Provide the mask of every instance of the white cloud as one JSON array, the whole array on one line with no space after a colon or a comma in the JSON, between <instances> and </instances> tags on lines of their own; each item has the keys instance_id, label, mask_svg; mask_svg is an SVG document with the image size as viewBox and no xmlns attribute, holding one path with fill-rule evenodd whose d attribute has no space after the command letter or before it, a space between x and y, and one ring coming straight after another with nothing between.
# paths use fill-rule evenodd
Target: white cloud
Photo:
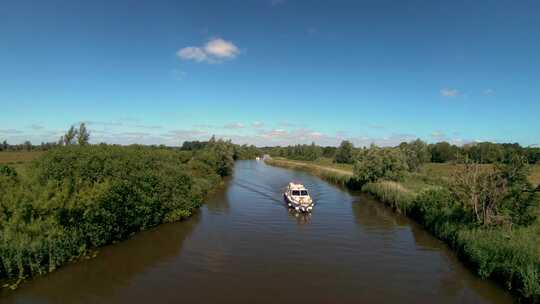
<instances>
[{"instance_id":1,"label":"white cloud","mask_svg":"<svg viewBox=\"0 0 540 304\"><path fill-rule=\"evenodd\" d=\"M208 135L208 132L201 130L193 129L191 130L180 129L176 130L168 131L169 132L161 135L165 137L170 137L183 139L190 138L194 138L205 135Z\"/></svg>"},{"instance_id":2,"label":"white cloud","mask_svg":"<svg viewBox=\"0 0 540 304\"><path fill-rule=\"evenodd\" d=\"M146 129L159 129L163 128L162 126L158 125L147 125L139 124L134 126L137 128Z\"/></svg>"},{"instance_id":3,"label":"white cloud","mask_svg":"<svg viewBox=\"0 0 540 304\"><path fill-rule=\"evenodd\" d=\"M92 125L107 126L121 126L124 124L120 121L82 121L79 123L85 123L90 126Z\"/></svg>"},{"instance_id":4,"label":"white cloud","mask_svg":"<svg viewBox=\"0 0 540 304\"><path fill-rule=\"evenodd\" d=\"M227 124L223 127L226 129L241 129L245 128L245 125L243 123L238 122L234 123Z\"/></svg>"},{"instance_id":5,"label":"white cloud","mask_svg":"<svg viewBox=\"0 0 540 304\"><path fill-rule=\"evenodd\" d=\"M207 54L210 55L221 58L233 58L238 55L239 51L238 47L231 42L224 40L220 38L215 39L211 40L205 45L204 49Z\"/></svg>"},{"instance_id":6,"label":"white cloud","mask_svg":"<svg viewBox=\"0 0 540 304\"><path fill-rule=\"evenodd\" d=\"M20 130L12 129L0 129L0 134L14 135L15 134L23 134L24 132Z\"/></svg>"},{"instance_id":7,"label":"white cloud","mask_svg":"<svg viewBox=\"0 0 540 304\"><path fill-rule=\"evenodd\" d=\"M143 137L150 136L151 134L144 132L123 132L122 135L129 137Z\"/></svg>"},{"instance_id":8,"label":"white cloud","mask_svg":"<svg viewBox=\"0 0 540 304\"><path fill-rule=\"evenodd\" d=\"M183 59L189 60L193 60L199 62L207 60L208 57L204 50L199 47L186 47L181 49L177 52L177 56Z\"/></svg>"},{"instance_id":9,"label":"white cloud","mask_svg":"<svg viewBox=\"0 0 540 304\"><path fill-rule=\"evenodd\" d=\"M256 121L252 123L252 127L256 128L260 128L264 126L264 123L263 123L259 121Z\"/></svg>"},{"instance_id":10,"label":"white cloud","mask_svg":"<svg viewBox=\"0 0 540 304\"><path fill-rule=\"evenodd\" d=\"M444 88L440 90L440 94L444 97L449 97L451 98L456 97L461 93L456 89Z\"/></svg>"},{"instance_id":11,"label":"white cloud","mask_svg":"<svg viewBox=\"0 0 540 304\"><path fill-rule=\"evenodd\" d=\"M263 138L272 139L285 137L289 135L289 132L283 129L272 129L274 130L266 131L262 131L260 134Z\"/></svg>"},{"instance_id":12,"label":"white cloud","mask_svg":"<svg viewBox=\"0 0 540 304\"><path fill-rule=\"evenodd\" d=\"M214 38L209 41L203 46L189 46L181 49L176 53L179 58L186 60L192 60L197 62L216 63L226 59L232 59L236 57L240 52L239 48L233 43L225 40L221 38Z\"/></svg>"}]
</instances>

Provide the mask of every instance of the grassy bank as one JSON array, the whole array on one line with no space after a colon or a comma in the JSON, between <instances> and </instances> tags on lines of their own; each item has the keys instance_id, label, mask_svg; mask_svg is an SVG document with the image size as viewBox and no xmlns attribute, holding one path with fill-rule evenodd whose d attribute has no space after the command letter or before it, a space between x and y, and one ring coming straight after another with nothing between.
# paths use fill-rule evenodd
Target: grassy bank
<instances>
[{"instance_id":1,"label":"grassy bank","mask_svg":"<svg viewBox=\"0 0 540 304\"><path fill-rule=\"evenodd\" d=\"M97 146L73 146L58 148L45 153L27 165L27 174L22 175L8 166L0 166L0 278L12 282L7 287L13 287L24 278L47 273L67 262L89 255L98 247L124 239L137 232L167 222L178 221L189 217L201 204L206 196L232 169L232 146L223 142L217 142L198 152L184 152L137 146L125 147L101 145Z\"/></svg>"},{"instance_id":2,"label":"grassy bank","mask_svg":"<svg viewBox=\"0 0 540 304\"><path fill-rule=\"evenodd\" d=\"M420 168L419 172L408 174L399 182L382 180L364 185L362 190L374 196L395 210L413 218L456 251L459 257L481 277L493 279L525 300L531 302L540 302L540 221L538 220L527 226L514 227L510 225L487 227L471 224L470 215L466 213L454 203L450 192L445 185L458 165L442 164L426 164ZM330 160L324 159L314 162L273 159L267 164L283 167L302 170L316 175L331 182L335 179L342 185L353 185L353 165L326 165ZM537 185L540 173L540 166L534 166L528 180ZM491 165L485 165L485 170L489 169ZM339 177L327 178L331 174ZM538 209L530 212L540 212Z\"/></svg>"},{"instance_id":3,"label":"grassy bank","mask_svg":"<svg viewBox=\"0 0 540 304\"><path fill-rule=\"evenodd\" d=\"M332 183L344 186L352 186L352 166L334 165L328 165L326 160L324 159L318 162L289 160L282 158L274 158L265 161L269 164L280 167L305 171L317 176Z\"/></svg>"}]
</instances>

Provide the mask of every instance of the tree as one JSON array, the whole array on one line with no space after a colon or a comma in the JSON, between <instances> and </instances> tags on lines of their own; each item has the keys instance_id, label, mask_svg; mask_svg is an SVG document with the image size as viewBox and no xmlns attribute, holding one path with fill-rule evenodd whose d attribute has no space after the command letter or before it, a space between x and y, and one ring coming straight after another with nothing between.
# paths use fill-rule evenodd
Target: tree
<instances>
[{"instance_id":1,"label":"tree","mask_svg":"<svg viewBox=\"0 0 540 304\"><path fill-rule=\"evenodd\" d=\"M504 148L500 145L488 142L482 142L466 147L467 153L470 159L476 162L484 164L500 162L504 161L505 153Z\"/></svg>"},{"instance_id":2,"label":"tree","mask_svg":"<svg viewBox=\"0 0 540 304\"><path fill-rule=\"evenodd\" d=\"M500 171L503 178L507 181L509 190L504 202L504 207L507 214L512 218L512 222L519 225L528 225L536 220L537 212L534 211L538 205L540 197L537 193L538 189L534 189L534 186L529 182L528 178L530 171L526 156L516 154L511 157L506 164L498 165L495 167Z\"/></svg>"},{"instance_id":3,"label":"tree","mask_svg":"<svg viewBox=\"0 0 540 304\"><path fill-rule=\"evenodd\" d=\"M81 123L79 127L79 129L76 134L77 138L77 141L79 145L87 145L89 142L90 134L86 127L85 123Z\"/></svg>"},{"instance_id":4,"label":"tree","mask_svg":"<svg viewBox=\"0 0 540 304\"><path fill-rule=\"evenodd\" d=\"M327 146L322 148L322 156L328 158L335 158L336 152L337 152L337 148L332 146Z\"/></svg>"},{"instance_id":5,"label":"tree","mask_svg":"<svg viewBox=\"0 0 540 304\"><path fill-rule=\"evenodd\" d=\"M75 139L77 135L77 131L74 126L71 126L69 130L67 132L63 137L64 145L69 145L73 144Z\"/></svg>"},{"instance_id":6,"label":"tree","mask_svg":"<svg viewBox=\"0 0 540 304\"><path fill-rule=\"evenodd\" d=\"M359 158L354 167L354 176L360 183L374 182L381 179L392 180L399 180L408 170L406 159L400 149L392 148L380 148L376 146L371 146L369 149L363 150Z\"/></svg>"},{"instance_id":7,"label":"tree","mask_svg":"<svg viewBox=\"0 0 540 304\"><path fill-rule=\"evenodd\" d=\"M289 146L283 149L280 156L283 156L291 159L300 160L314 161L321 157L322 153L322 148L313 143L310 145L301 145Z\"/></svg>"},{"instance_id":8,"label":"tree","mask_svg":"<svg viewBox=\"0 0 540 304\"><path fill-rule=\"evenodd\" d=\"M451 179L451 191L464 208L469 211L476 223L483 225L498 225L502 224L513 225L528 225L536 220L536 213L532 211L538 206L538 198L534 188L528 180L528 165L525 157L516 154L505 165L483 166L477 163L467 162L464 166L460 166Z\"/></svg>"},{"instance_id":9,"label":"tree","mask_svg":"<svg viewBox=\"0 0 540 304\"><path fill-rule=\"evenodd\" d=\"M459 148L446 142L440 142L430 146L431 156L431 162L442 163L456 160L459 153Z\"/></svg>"},{"instance_id":10,"label":"tree","mask_svg":"<svg viewBox=\"0 0 540 304\"><path fill-rule=\"evenodd\" d=\"M417 140L413 141L409 143L404 143L406 142L401 143L399 147L404 154L410 171L417 171L421 166L423 164L431 160L431 154L427 144L418 138Z\"/></svg>"},{"instance_id":11,"label":"tree","mask_svg":"<svg viewBox=\"0 0 540 304\"><path fill-rule=\"evenodd\" d=\"M346 140L342 141L339 147L336 152L335 161L338 163L343 163L350 164L354 163L354 147L352 143L349 141Z\"/></svg>"},{"instance_id":12,"label":"tree","mask_svg":"<svg viewBox=\"0 0 540 304\"><path fill-rule=\"evenodd\" d=\"M24 150L29 151L33 150L32 149L32 145L31 142L27 140L27 142L26 140L23 144Z\"/></svg>"},{"instance_id":13,"label":"tree","mask_svg":"<svg viewBox=\"0 0 540 304\"><path fill-rule=\"evenodd\" d=\"M500 213L501 206L508 191L508 183L498 171L491 169L484 169L478 164L469 162L459 168L452 177L451 182L451 190L455 197L472 216L476 222L482 225L488 225L495 222Z\"/></svg>"}]
</instances>

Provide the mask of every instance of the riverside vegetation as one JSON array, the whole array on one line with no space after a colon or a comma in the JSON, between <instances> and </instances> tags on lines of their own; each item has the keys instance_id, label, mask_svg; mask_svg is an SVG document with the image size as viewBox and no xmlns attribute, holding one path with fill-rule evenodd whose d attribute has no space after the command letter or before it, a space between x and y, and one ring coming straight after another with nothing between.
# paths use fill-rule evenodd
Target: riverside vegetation
<instances>
[{"instance_id":1,"label":"riverside vegetation","mask_svg":"<svg viewBox=\"0 0 540 304\"><path fill-rule=\"evenodd\" d=\"M137 232L163 223L183 220L193 214L206 196L224 177L232 173L235 156L247 155L243 148L224 141L212 139L200 149L189 151L156 147L99 145L90 145L83 141L67 142L44 153L26 165L25 175L8 165L0 165L0 280L4 280L4 287L14 288L25 278L50 272L63 264L76 259L93 255L96 248L122 240Z\"/></svg>"},{"instance_id":2,"label":"riverside vegetation","mask_svg":"<svg viewBox=\"0 0 540 304\"><path fill-rule=\"evenodd\" d=\"M483 278L494 279L526 301L535 303L540 301L540 233L539 180L540 166L530 164L531 160L536 161L537 148L526 150L514 145L507 145L511 150L505 150L505 146L490 143L477 147L457 147L445 144L428 145L418 140L391 148L372 147L360 149L354 148L351 143L345 142L338 148L329 152L327 148L319 147L319 155L325 155L326 148L326 158L289 157L290 151L304 151L297 148L268 148L267 152L279 157L267 162L272 165L304 170L317 175L331 182L362 190L371 194L397 211L412 217L455 250L460 258Z\"/></svg>"}]
</instances>

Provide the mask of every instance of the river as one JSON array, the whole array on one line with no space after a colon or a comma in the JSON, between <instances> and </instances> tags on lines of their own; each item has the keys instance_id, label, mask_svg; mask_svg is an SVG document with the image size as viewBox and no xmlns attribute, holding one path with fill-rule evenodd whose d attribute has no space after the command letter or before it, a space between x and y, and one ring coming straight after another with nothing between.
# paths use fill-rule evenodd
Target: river
<instances>
[{"instance_id":1,"label":"river","mask_svg":"<svg viewBox=\"0 0 540 304\"><path fill-rule=\"evenodd\" d=\"M151 230L139 233L129 240L102 248L96 258L67 265L46 276L34 279L21 285L16 291L0 291L0 303L281 303L511 303L513 297L492 282L480 280L464 267L444 244L407 218L393 212L382 204L364 195L349 192L334 186L306 173L273 167L254 161L238 161L236 165L234 176L227 180L225 186L217 190L195 216L184 222L163 225ZM282 191L289 181L300 181L309 188L316 204L313 215L305 216L289 212L282 199Z\"/></svg>"}]
</instances>

